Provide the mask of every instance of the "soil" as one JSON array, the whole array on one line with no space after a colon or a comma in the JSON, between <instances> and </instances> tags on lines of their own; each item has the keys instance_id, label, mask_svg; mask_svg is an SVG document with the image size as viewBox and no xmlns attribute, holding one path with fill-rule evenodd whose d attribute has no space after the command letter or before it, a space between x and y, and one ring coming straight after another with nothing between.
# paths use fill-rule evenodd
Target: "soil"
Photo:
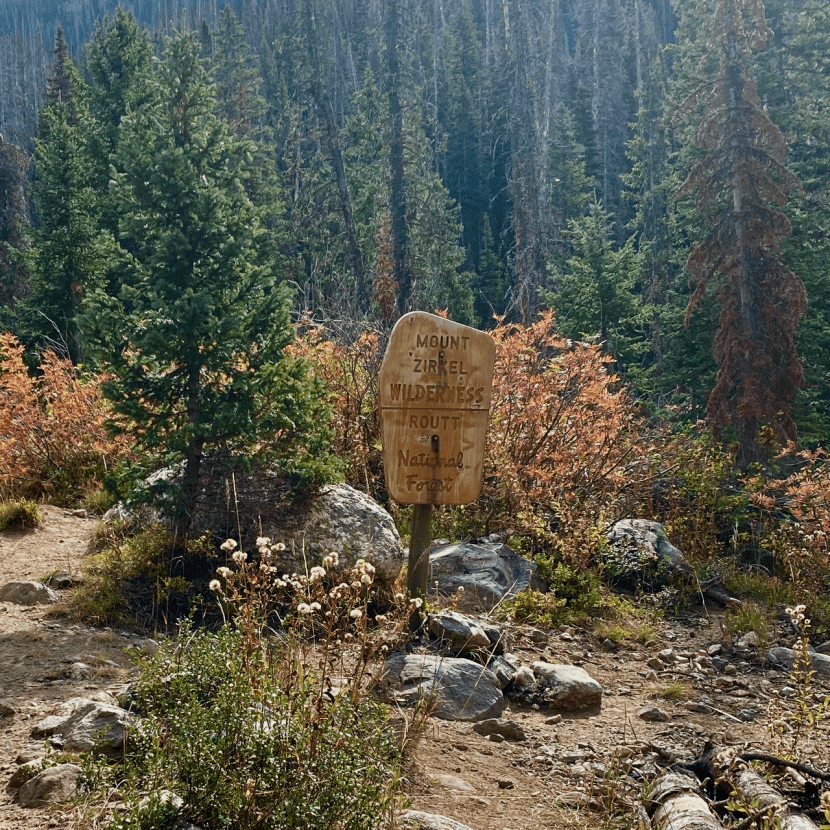
<instances>
[{"instance_id":1,"label":"soil","mask_svg":"<svg viewBox=\"0 0 830 830\"><path fill-rule=\"evenodd\" d=\"M707 738L721 745L762 743L768 703L788 678L762 665L753 649L735 650L725 638L720 617L710 609L699 609L695 614L658 623L654 641L644 644L629 642L609 651L593 633L571 628L545 634L525 627L511 627L512 649L526 664L540 659L581 665L604 689L601 711L574 714L564 713L558 723L552 711L511 704L502 717L514 720L526 731L527 741L494 742L474 732L470 723L430 720L410 760L407 783L412 809L448 816L476 830L590 828L605 824L608 804L636 805L643 778L674 759L689 760L697 756ZM31 727L68 699L123 685L130 676L129 650L145 635L81 625L60 614L60 604L29 606L0 603L0 699L11 705L16 714L0 717L0 830L36 830L79 826L79 816L72 804L44 809L19 808L6 786L28 746ZM5 569L0 585L13 580L38 580L62 570L81 574L97 520L47 505L41 526L33 531L0 533L0 559ZM696 653L718 643L732 668L692 679L681 655ZM645 662L664 648L673 648L682 661L655 674ZM646 722L636 714L645 705L658 705L670 718L664 722ZM716 709L705 715L688 709L705 694ZM685 699L666 699L660 696L672 690L686 690ZM756 709L756 719L743 723L741 711ZM782 629L780 644L792 645L792 638Z\"/></svg>"}]
</instances>

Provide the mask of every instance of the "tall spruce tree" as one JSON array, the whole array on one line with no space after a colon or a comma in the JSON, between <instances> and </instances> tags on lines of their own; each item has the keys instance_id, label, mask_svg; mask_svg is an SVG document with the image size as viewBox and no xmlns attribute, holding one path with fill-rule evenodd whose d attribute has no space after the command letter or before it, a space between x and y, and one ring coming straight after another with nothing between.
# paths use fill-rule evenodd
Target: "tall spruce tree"
<instances>
[{"instance_id":1,"label":"tall spruce tree","mask_svg":"<svg viewBox=\"0 0 830 830\"><path fill-rule=\"evenodd\" d=\"M165 54L155 73L154 105L123 116L112 189L120 207L119 236L122 243L117 264L120 288L116 297L97 290L84 319L84 331L102 364L114 373L104 388L141 449L168 462L185 463L174 511L176 537L186 539L197 497L203 456L222 450L238 455L258 449L277 455L291 469L307 451L310 459L327 457L323 442L314 443L324 432L323 418L300 365L288 360L283 351L293 335L289 319L290 293L280 279L272 248L264 244L260 213L247 195L245 185L248 143L234 136L227 123L218 116L215 95L200 61L200 46L184 31L167 40Z\"/></svg>"},{"instance_id":2,"label":"tall spruce tree","mask_svg":"<svg viewBox=\"0 0 830 830\"><path fill-rule=\"evenodd\" d=\"M804 283L786 265L777 249L791 231L790 223L777 206L783 205L797 178L785 167L786 142L763 109L750 63L751 53L765 45L770 35L760 0L717 0L709 26L710 49L720 55L720 66L713 84L699 88L686 105L705 92L706 104L696 143L707 152L694 165L676 197L696 196L697 207L707 218L707 235L691 252L687 266L697 284L687 309L687 321L705 294L709 280L718 279L721 310L715 344L718 374L706 408L716 432L731 424L740 443L736 464L742 469L768 457L768 443L760 430L767 428L780 442L797 437L791 410L796 390L805 384L803 368L795 347L795 330L808 305Z\"/></svg>"}]
</instances>

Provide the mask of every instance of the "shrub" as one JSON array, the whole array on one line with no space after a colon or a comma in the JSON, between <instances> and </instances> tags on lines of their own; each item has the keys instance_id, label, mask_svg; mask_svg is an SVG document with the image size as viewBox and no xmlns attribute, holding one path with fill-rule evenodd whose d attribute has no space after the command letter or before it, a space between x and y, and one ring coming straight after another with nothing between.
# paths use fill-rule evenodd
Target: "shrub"
<instances>
[{"instance_id":1,"label":"shrub","mask_svg":"<svg viewBox=\"0 0 830 830\"><path fill-rule=\"evenodd\" d=\"M80 374L70 361L59 357L49 349L43 353L38 377L30 376L23 359L24 349L11 334L0 334L0 492L37 498L47 496L59 505L75 504L89 486L100 480L117 459L127 454L127 441L110 438L105 427L109 412L100 394L100 380L96 376Z\"/></svg>"},{"instance_id":2,"label":"shrub","mask_svg":"<svg viewBox=\"0 0 830 830\"><path fill-rule=\"evenodd\" d=\"M34 528L38 526L41 520L41 515L36 502L29 500L19 500L0 504L0 530L21 530Z\"/></svg>"},{"instance_id":3,"label":"shrub","mask_svg":"<svg viewBox=\"0 0 830 830\"><path fill-rule=\"evenodd\" d=\"M140 714L121 767L106 767L103 761L86 776L102 797L117 785L127 808L108 823L110 830L172 827L183 818L207 827L243 830L367 830L386 826L401 796L399 772L403 748L400 733L389 726L387 709L367 689L371 666L403 635L413 605L405 603L369 621L373 568L360 560L334 588L324 582L326 568L337 561L333 554L307 574L280 575L269 564L276 549L260 538L260 556L253 562L231 542L224 543L229 565L221 567L211 586L229 619L214 634L183 622L174 644L163 644L156 654L139 656L140 676L134 687L134 702ZM164 806L161 791L173 791L184 802L177 815Z\"/></svg>"}]
</instances>

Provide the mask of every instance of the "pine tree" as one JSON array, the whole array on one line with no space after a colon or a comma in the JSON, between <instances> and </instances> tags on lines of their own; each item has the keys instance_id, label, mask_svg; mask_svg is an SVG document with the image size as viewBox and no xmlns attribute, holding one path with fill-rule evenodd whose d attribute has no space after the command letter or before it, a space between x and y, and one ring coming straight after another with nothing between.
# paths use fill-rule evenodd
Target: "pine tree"
<instances>
[{"instance_id":1,"label":"pine tree","mask_svg":"<svg viewBox=\"0 0 830 830\"><path fill-rule=\"evenodd\" d=\"M739 442L738 467L743 468L766 457L769 450L759 431L766 426L778 441L793 440L797 434L791 411L796 390L804 385L803 366L795 348L795 328L808 307L804 284L786 265L777 249L791 231L789 220L774 205L784 205L788 191L797 183L794 175L785 167L786 145L782 134L763 110L750 63L750 55L766 43L770 34L761 0L718 0L709 28L711 50L720 54L720 67L713 84L698 91L706 94L706 105L696 141L707 153L695 163L677 195L679 199L695 193L697 206L707 217L707 236L690 254L687 267L698 282L687 310L687 320L712 279L718 279L721 310L715 344L718 374L706 408L716 431L732 424Z\"/></svg>"},{"instance_id":2,"label":"pine tree","mask_svg":"<svg viewBox=\"0 0 830 830\"><path fill-rule=\"evenodd\" d=\"M271 246L264 246L260 212L245 193L245 159L251 151L216 114L216 100L200 59L200 46L188 33L180 32L167 42L164 58L155 74L154 106L127 114L122 120L113 190L120 207L119 296L97 291L83 320L85 334L103 365L115 374L104 387L117 412L128 419L130 431L141 449L169 463L185 463L174 511L177 538L186 538L197 495L203 456L221 450L237 455L259 449L267 456L269 446L287 467L295 469L308 441L310 459L326 459L324 444L314 441L324 433L323 418L300 366L288 360L283 351L293 335L289 322L290 295L279 275Z\"/></svg>"}]
</instances>

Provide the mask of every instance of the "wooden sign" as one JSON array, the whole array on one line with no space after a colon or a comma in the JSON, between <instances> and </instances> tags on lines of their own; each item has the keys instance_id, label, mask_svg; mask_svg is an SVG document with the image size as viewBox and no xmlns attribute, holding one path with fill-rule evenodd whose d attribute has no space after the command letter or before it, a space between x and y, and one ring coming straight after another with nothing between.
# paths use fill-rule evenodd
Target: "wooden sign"
<instances>
[{"instance_id":1,"label":"wooden sign","mask_svg":"<svg viewBox=\"0 0 830 830\"><path fill-rule=\"evenodd\" d=\"M425 312L413 312L401 317L392 331L379 376L379 394L385 475L388 493L396 501L409 504L466 504L475 500L480 491L488 413L490 405L496 344L488 334Z\"/></svg>"}]
</instances>

